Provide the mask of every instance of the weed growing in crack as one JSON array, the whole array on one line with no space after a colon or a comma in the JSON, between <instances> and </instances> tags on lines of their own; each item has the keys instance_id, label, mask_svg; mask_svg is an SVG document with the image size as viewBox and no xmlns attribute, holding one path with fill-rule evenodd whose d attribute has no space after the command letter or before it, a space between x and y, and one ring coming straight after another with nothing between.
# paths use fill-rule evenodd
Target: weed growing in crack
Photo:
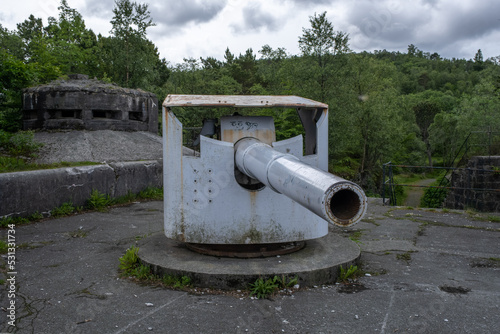
<instances>
[{"instance_id":1,"label":"weed growing in crack","mask_svg":"<svg viewBox=\"0 0 500 334\"><path fill-rule=\"evenodd\" d=\"M405 261L408 265L411 260L411 255L412 251L410 251L400 254L396 254L396 257L398 260Z\"/></svg>"},{"instance_id":2,"label":"weed growing in crack","mask_svg":"<svg viewBox=\"0 0 500 334\"><path fill-rule=\"evenodd\" d=\"M191 280L189 277L185 276L180 276L166 275L161 278L162 283L166 286L174 288L175 289L183 289L190 286L191 284Z\"/></svg>"},{"instance_id":3,"label":"weed growing in crack","mask_svg":"<svg viewBox=\"0 0 500 334\"><path fill-rule=\"evenodd\" d=\"M359 244L363 244L362 243L360 240L360 239L362 235L362 231L352 231L354 232L350 232L349 239Z\"/></svg>"},{"instance_id":4,"label":"weed growing in crack","mask_svg":"<svg viewBox=\"0 0 500 334\"><path fill-rule=\"evenodd\" d=\"M147 265L141 264L138 255L139 248L131 246L119 260L120 262L119 268L122 277L128 277L136 280L142 283L147 283L153 285L158 285L175 289L185 289L191 285L191 279L187 276L179 276L169 275L159 276L152 273L151 268Z\"/></svg>"},{"instance_id":5,"label":"weed growing in crack","mask_svg":"<svg viewBox=\"0 0 500 334\"><path fill-rule=\"evenodd\" d=\"M293 287L298 284L298 277L296 276L292 278L287 277L284 275L280 276L275 276L266 280L262 278L257 279L254 283L250 283L249 286L250 296L254 296L259 299L263 298L267 298L273 295L281 289L285 289Z\"/></svg>"},{"instance_id":6,"label":"weed growing in crack","mask_svg":"<svg viewBox=\"0 0 500 334\"><path fill-rule=\"evenodd\" d=\"M137 267L139 260L137 253L138 255L139 248L137 247L133 247L133 246L128 249L127 250L123 256L119 259L120 263L119 268L125 276L126 275L131 275L133 270Z\"/></svg>"},{"instance_id":7,"label":"weed growing in crack","mask_svg":"<svg viewBox=\"0 0 500 334\"><path fill-rule=\"evenodd\" d=\"M356 278L361 274L361 270L357 267L359 266L352 265L348 268L347 269L342 266L342 264L339 268L339 274L337 280L337 282L342 283L347 282Z\"/></svg>"},{"instance_id":8,"label":"weed growing in crack","mask_svg":"<svg viewBox=\"0 0 500 334\"><path fill-rule=\"evenodd\" d=\"M279 286L278 282L277 281L277 276L274 276L274 278L270 278L266 280L262 278L257 279L255 282L250 284L249 287L251 293L250 294L251 296L255 296L259 299L262 298L266 298L273 294L278 290Z\"/></svg>"},{"instance_id":9,"label":"weed growing in crack","mask_svg":"<svg viewBox=\"0 0 500 334\"><path fill-rule=\"evenodd\" d=\"M88 231L84 231L84 230L79 229L68 233L70 237L75 238L83 238L87 236L88 235Z\"/></svg>"}]
</instances>

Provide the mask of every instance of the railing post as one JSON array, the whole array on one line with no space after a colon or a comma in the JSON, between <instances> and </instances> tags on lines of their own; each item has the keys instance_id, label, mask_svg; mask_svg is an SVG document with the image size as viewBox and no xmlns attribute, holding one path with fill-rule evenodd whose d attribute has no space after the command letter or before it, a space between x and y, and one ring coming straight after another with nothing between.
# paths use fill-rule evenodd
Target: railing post
<instances>
[{"instance_id":1,"label":"railing post","mask_svg":"<svg viewBox=\"0 0 500 334\"><path fill-rule=\"evenodd\" d=\"M385 192L386 182L385 178L386 166L388 164L383 164L383 171L382 188L382 192L383 204L385 207Z\"/></svg>"}]
</instances>

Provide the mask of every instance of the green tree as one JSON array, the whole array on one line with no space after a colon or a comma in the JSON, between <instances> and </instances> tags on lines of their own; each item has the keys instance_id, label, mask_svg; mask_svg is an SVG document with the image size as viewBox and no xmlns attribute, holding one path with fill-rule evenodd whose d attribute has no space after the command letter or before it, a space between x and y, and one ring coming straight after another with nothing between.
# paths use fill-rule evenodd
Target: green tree
<instances>
[{"instance_id":1,"label":"green tree","mask_svg":"<svg viewBox=\"0 0 500 334\"><path fill-rule=\"evenodd\" d=\"M46 42L46 35L44 30L43 23L41 18L36 18L31 14L28 19L22 22L17 24L17 29L19 37L22 39L23 45L23 59L28 62L44 62L46 54L48 53Z\"/></svg>"},{"instance_id":2,"label":"green tree","mask_svg":"<svg viewBox=\"0 0 500 334\"><path fill-rule=\"evenodd\" d=\"M429 166L432 167L432 154L433 152L431 144L429 140L429 128L434 121L434 118L440 111L439 107L434 103L430 101L423 101L412 107L415 114L416 122L419 128L422 139L426 146L426 150L428 162Z\"/></svg>"},{"instance_id":3,"label":"green tree","mask_svg":"<svg viewBox=\"0 0 500 334\"><path fill-rule=\"evenodd\" d=\"M484 62L482 52L480 48L475 55L474 60L474 70L479 71L481 71L484 67Z\"/></svg>"},{"instance_id":4,"label":"green tree","mask_svg":"<svg viewBox=\"0 0 500 334\"><path fill-rule=\"evenodd\" d=\"M282 48L278 48L274 50L268 45L264 45L260 51L261 57L257 64L258 68L258 74L262 80L262 83L268 93L274 95L287 94L283 89L283 77L281 71L284 63L288 57L286 49Z\"/></svg>"},{"instance_id":5,"label":"green tree","mask_svg":"<svg viewBox=\"0 0 500 334\"><path fill-rule=\"evenodd\" d=\"M23 53L24 46L23 42L20 36L16 33L5 28L0 24L0 49L1 49L14 56L20 60L24 60L24 51Z\"/></svg>"},{"instance_id":6,"label":"green tree","mask_svg":"<svg viewBox=\"0 0 500 334\"><path fill-rule=\"evenodd\" d=\"M23 54L22 59L25 64L29 65L33 76L32 84L44 83L57 78L62 74L57 59L51 51L51 48L49 44L49 38L43 26L42 19L30 15L29 18L21 23L17 24L17 35L21 38L23 47L22 54Z\"/></svg>"},{"instance_id":7,"label":"green tree","mask_svg":"<svg viewBox=\"0 0 500 334\"><path fill-rule=\"evenodd\" d=\"M340 31L334 32L333 25L326 17L327 12L326 11L319 15L314 14L314 17L310 17L311 28L303 28L303 35L299 39L299 47L304 55L311 55L317 58L320 65L323 63L325 55L334 55L347 52L349 51L349 44L348 46L349 39L348 35Z\"/></svg>"},{"instance_id":8,"label":"green tree","mask_svg":"<svg viewBox=\"0 0 500 334\"><path fill-rule=\"evenodd\" d=\"M336 91L335 98L329 101L330 111L330 152L331 162L334 171L339 170L344 171L345 175L357 181L366 189L372 193L377 191L381 174L381 165L390 160L397 154L401 155L401 142L406 136L405 131L414 131L408 121L409 117L405 111L402 100L399 96L399 79L395 66L389 63L361 55L350 55L349 60L342 70L342 76L346 78L342 83L341 89ZM345 171L346 161L350 167L350 171Z\"/></svg>"},{"instance_id":9,"label":"green tree","mask_svg":"<svg viewBox=\"0 0 500 334\"><path fill-rule=\"evenodd\" d=\"M114 69L125 86L130 87L131 76L138 75L141 69L141 61L145 61L148 55L151 51L155 51L155 45L146 40L147 28L155 25L151 19L147 4L138 4L129 0L116 0L114 9L113 10L114 16L111 21L112 27L111 33L116 39L111 41L110 46L113 50L114 57L118 64Z\"/></svg>"},{"instance_id":10,"label":"green tree","mask_svg":"<svg viewBox=\"0 0 500 334\"><path fill-rule=\"evenodd\" d=\"M98 67L97 54L98 56L97 38L93 31L86 28L85 23L80 13L74 9L69 7L66 0L61 0L61 4L58 8L59 10L59 18L57 19L50 17L48 26L45 29L51 54L55 57L55 61L63 73L82 73L90 75L97 75Z\"/></svg>"},{"instance_id":11,"label":"green tree","mask_svg":"<svg viewBox=\"0 0 500 334\"><path fill-rule=\"evenodd\" d=\"M349 36L341 31L334 32L333 25L326 17L326 11L321 14L310 17L311 28L303 28L303 34L299 39L299 47L304 57L314 60L310 63L310 68L307 69L305 74L309 76L309 80L314 80L317 87L312 90L318 92L314 98L325 101L328 91L332 90L332 85L335 69L334 60L339 60L334 57L349 52ZM340 67L339 63L336 68Z\"/></svg>"}]
</instances>

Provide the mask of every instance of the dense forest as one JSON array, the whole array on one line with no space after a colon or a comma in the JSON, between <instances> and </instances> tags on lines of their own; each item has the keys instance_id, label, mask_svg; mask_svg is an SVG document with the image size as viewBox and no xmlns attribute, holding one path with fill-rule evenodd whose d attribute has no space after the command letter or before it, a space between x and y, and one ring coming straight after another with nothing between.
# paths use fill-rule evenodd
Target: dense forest
<instances>
[{"instance_id":1,"label":"dense forest","mask_svg":"<svg viewBox=\"0 0 500 334\"><path fill-rule=\"evenodd\" d=\"M484 60L481 51L477 50L474 59L444 59L439 54L422 51L416 45L409 45L406 53L385 50L355 53L349 47L349 34L334 29L324 13L310 16L310 27L305 27L297 40L301 53L294 56L282 48L274 49L267 45L256 51L249 49L243 54L235 55L228 48L220 59L192 57L179 64L170 64L167 59L161 58L155 45L147 36L147 29L154 25L147 5L124 0L117 0L112 14L110 36L97 35L86 27L82 15L62 0L58 18L49 17L48 24L32 15L11 32L0 25L0 133L20 131L21 124L21 96L23 88L48 82L72 73L80 73L122 86L155 92L161 102L169 94L235 94L296 95L327 103L330 109L329 152L331 171L359 183L371 194L379 192L382 164L388 162L412 165L451 165L465 139L473 132L477 142L499 140L499 136L487 137L480 135L485 131L500 131L500 56ZM267 110L268 114L274 116L279 140L302 133L300 121L291 110ZM178 111L185 126L200 126L203 111ZM210 115L215 111L203 110Z\"/></svg>"}]
</instances>

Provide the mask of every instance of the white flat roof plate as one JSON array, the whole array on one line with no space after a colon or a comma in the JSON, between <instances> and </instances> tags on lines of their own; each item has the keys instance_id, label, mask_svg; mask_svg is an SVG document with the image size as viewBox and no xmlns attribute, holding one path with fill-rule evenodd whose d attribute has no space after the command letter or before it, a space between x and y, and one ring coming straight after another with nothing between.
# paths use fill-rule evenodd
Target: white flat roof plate
<instances>
[{"instance_id":1,"label":"white flat roof plate","mask_svg":"<svg viewBox=\"0 0 500 334\"><path fill-rule=\"evenodd\" d=\"M328 105L323 103L296 96L274 96L252 95L168 95L164 101L163 106L168 108L171 107L268 107L288 107L295 108L299 107L312 108L318 108L327 109Z\"/></svg>"}]
</instances>

